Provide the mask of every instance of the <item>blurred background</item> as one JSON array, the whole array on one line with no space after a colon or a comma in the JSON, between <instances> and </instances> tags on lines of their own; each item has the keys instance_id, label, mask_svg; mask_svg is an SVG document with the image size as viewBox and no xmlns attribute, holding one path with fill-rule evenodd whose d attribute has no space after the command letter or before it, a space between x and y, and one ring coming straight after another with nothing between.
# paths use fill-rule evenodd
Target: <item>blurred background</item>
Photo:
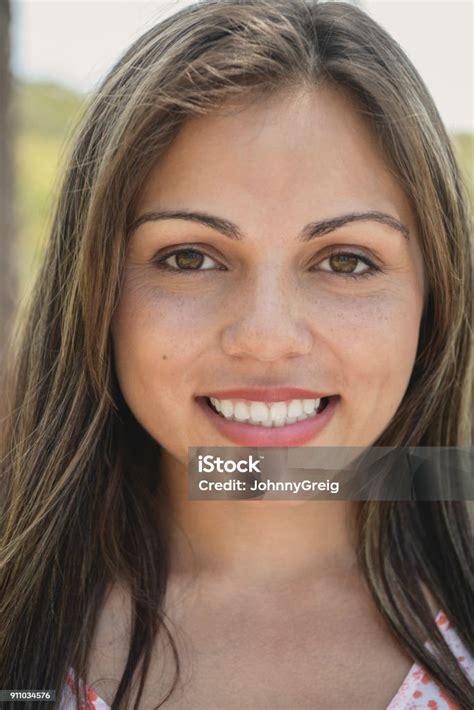
<instances>
[{"instance_id":1,"label":"blurred background","mask_svg":"<svg viewBox=\"0 0 474 710\"><path fill-rule=\"evenodd\" d=\"M0 356L12 322L14 310L23 303L38 267L47 237L59 180L73 132L95 87L131 42L152 25L190 2L186 0L165 0L120 2L116 0L0 0ZM471 1L395 0L360 1L352 3L360 6L391 33L415 64L433 96L453 142L472 201L474 193L473 58L473 5Z\"/></svg>"}]
</instances>

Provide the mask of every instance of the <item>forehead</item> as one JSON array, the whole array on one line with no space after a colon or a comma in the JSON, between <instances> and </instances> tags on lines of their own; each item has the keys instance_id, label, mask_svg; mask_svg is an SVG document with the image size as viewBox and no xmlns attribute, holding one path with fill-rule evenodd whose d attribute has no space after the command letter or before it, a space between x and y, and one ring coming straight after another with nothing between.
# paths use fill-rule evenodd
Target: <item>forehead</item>
<instances>
[{"instance_id":1,"label":"forehead","mask_svg":"<svg viewBox=\"0 0 474 710\"><path fill-rule=\"evenodd\" d=\"M339 88L323 86L315 88L281 92L250 106L228 107L223 111L188 119L169 148L152 170L141 192L138 206L141 211L158 207L214 209L218 206L223 216L231 217L232 213L246 211L250 223L252 216L263 216L275 223L301 221L301 213L310 214L309 219L360 209L388 210L405 221L412 222L409 204L393 173L371 126L352 97Z\"/></svg>"}]
</instances>

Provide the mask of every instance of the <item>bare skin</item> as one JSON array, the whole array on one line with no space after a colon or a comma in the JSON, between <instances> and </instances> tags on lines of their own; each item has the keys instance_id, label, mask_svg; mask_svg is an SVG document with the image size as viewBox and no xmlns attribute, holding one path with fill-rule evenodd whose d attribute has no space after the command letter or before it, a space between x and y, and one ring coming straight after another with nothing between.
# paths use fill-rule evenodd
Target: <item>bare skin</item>
<instances>
[{"instance_id":1,"label":"bare skin","mask_svg":"<svg viewBox=\"0 0 474 710\"><path fill-rule=\"evenodd\" d=\"M135 231L129 246L122 295L113 323L114 356L122 392L136 418L164 449L164 470L169 489L168 507L172 520L172 569L164 608L180 651L183 685L163 707L196 710L246 708L383 708L393 699L412 663L385 626L356 567L350 502L188 501L186 490L187 447L232 445L197 409L194 397L212 389L278 384L339 393L340 405L326 427L306 446L368 446L387 426L403 398L415 360L424 294L423 266L410 204L391 172L375 138L351 99L339 90L322 88L278 97L234 114L211 116L190 120L146 181L136 216L158 209L193 209L233 220L245 235L243 242L232 242L210 227L184 220L146 221ZM110 705L124 667L128 642L128 595L115 586L104 607L90 661L89 682ZM307 222L367 211L386 213L407 227L409 239L391 226L372 221L354 222L305 244L294 239ZM159 640L140 709L149 710L158 703L172 678L171 658ZM190 244L208 257L200 274L158 272L156 256ZM355 253L370 259L381 269L366 278L353 279L333 272L329 258L334 252Z\"/></svg>"},{"instance_id":2,"label":"bare skin","mask_svg":"<svg viewBox=\"0 0 474 710\"><path fill-rule=\"evenodd\" d=\"M356 710L380 710L386 708L400 687L413 662L398 646L381 621L359 576L348 574L345 578L332 576L276 589L264 589L234 584L234 580L212 585L185 584L174 581L168 591L166 608L181 659L181 683L163 707L177 710L242 709L248 710L316 708L322 710L349 708ZM98 628L90 663L92 686L99 696L111 704L126 661L128 620L130 607L127 594L115 588L110 596ZM163 698L173 679L173 663L167 644L157 643L140 710L151 710Z\"/></svg>"}]
</instances>

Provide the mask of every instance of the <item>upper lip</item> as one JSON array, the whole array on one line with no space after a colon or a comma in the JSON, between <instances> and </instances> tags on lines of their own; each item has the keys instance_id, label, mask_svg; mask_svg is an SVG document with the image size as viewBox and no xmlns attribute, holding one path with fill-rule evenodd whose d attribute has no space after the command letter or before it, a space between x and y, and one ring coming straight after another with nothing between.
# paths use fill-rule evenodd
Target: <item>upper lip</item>
<instances>
[{"instance_id":1,"label":"upper lip","mask_svg":"<svg viewBox=\"0 0 474 710\"><path fill-rule=\"evenodd\" d=\"M214 391L206 394L205 396L220 399L242 399L254 401L276 402L295 399L321 399L319 398L331 396L327 393L292 387L274 387L272 388L249 388L222 390Z\"/></svg>"}]
</instances>

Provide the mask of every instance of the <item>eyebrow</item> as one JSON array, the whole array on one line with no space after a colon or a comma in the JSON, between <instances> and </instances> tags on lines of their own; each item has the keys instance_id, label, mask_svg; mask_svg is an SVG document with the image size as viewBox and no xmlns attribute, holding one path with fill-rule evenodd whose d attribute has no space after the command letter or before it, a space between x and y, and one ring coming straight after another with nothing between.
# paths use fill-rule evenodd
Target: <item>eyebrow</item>
<instances>
[{"instance_id":1,"label":"eyebrow","mask_svg":"<svg viewBox=\"0 0 474 710\"><path fill-rule=\"evenodd\" d=\"M297 241L308 242L315 238L326 235L350 223L371 221L387 225L401 233L405 238L409 240L409 230L402 222L388 214L376 211L352 213L308 223L297 236ZM151 211L143 214L132 223L129 230L130 235L143 224L150 221L156 221L174 219L186 220L200 223L213 229L233 240L243 240L245 237L237 225L229 220L204 212L184 210L164 210L160 211Z\"/></svg>"}]
</instances>

